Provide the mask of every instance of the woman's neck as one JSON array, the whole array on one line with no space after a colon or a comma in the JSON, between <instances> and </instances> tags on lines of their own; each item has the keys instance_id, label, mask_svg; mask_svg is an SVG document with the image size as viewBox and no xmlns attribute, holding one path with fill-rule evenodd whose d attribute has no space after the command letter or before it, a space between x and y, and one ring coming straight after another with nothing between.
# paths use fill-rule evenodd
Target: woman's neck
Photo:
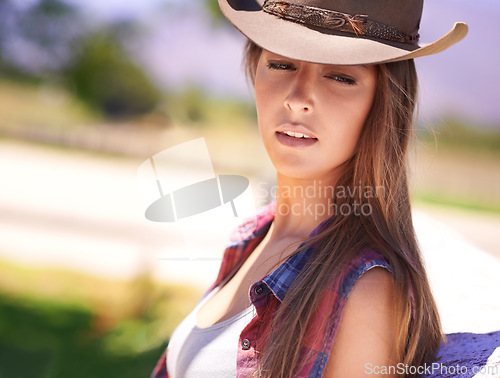
<instances>
[{"instance_id":1,"label":"woman's neck","mask_svg":"<svg viewBox=\"0 0 500 378\"><path fill-rule=\"evenodd\" d=\"M331 179L327 180L311 179L297 179L283 176L278 173L277 179L276 214L272 231L274 237L278 238L289 237L294 237L302 239L306 239L316 226L329 217L331 214L333 194L334 194L335 181Z\"/></svg>"}]
</instances>

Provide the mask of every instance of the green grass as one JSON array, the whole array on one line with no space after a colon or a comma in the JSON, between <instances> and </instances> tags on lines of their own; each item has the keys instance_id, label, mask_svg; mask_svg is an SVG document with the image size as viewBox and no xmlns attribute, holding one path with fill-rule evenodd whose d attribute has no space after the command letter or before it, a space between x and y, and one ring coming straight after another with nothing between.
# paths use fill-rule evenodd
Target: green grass
<instances>
[{"instance_id":1,"label":"green grass","mask_svg":"<svg viewBox=\"0 0 500 378\"><path fill-rule=\"evenodd\" d=\"M199 296L199 292L185 287L160 285L151 282L146 275L130 282L110 281L86 275L54 270L29 269L2 262L0 268L0 377L16 378L31 377L53 378L148 377L166 345L169 335L182 318L189 312Z\"/></svg>"},{"instance_id":2,"label":"green grass","mask_svg":"<svg viewBox=\"0 0 500 378\"><path fill-rule=\"evenodd\" d=\"M150 373L157 359L166 345L158 345L138 353L134 352L118 354L109 350L107 342L111 334L107 334L100 337L93 329L94 314L90 311L82 308L67 306L52 301L16 299L0 294L0 373L2 377L83 377L145 377Z\"/></svg>"},{"instance_id":3,"label":"green grass","mask_svg":"<svg viewBox=\"0 0 500 378\"><path fill-rule=\"evenodd\" d=\"M471 198L445 195L435 191L433 192L418 191L414 194L413 198L417 203L421 203L435 205L439 205L458 209L495 214L500 214L500 203L483 202L475 198Z\"/></svg>"},{"instance_id":4,"label":"green grass","mask_svg":"<svg viewBox=\"0 0 500 378\"><path fill-rule=\"evenodd\" d=\"M51 84L23 84L3 79L0 82L0 127L13 127L32 126L41 127L58 130L84 123L92 123L99 119L96 114L66 91Z\"/></svg>"},{"instance_id":5,"label":"green grass","mask_svg":"<svg viewBox=\"0 0 500 378\"><path fill-rule=\"evenodd\" d=\"M476 143L471 141L475 139L470 136L471 142L470 146L465 146L466 133L461 135L456 141L441 137L437 142L429 141L420 143L416 156L412 163L412 188L415 200L422 203L443 205L449 207L465 210L496 214L500 214L500 198L498 188L500 188L500 177L498 173L500 169L500 140L494 136L499 135L497 130L497 134L491 131L490 140L491 144L478 142L484 136L476 134Z\"/></svg>"},{"instance_id":6,"label":"green grass","mask_svg":"<svg viewBox=\"0 0 500 378\"><path fill-rule=\"evenodd\" d=\"M432 144L436 144L441 148L453 149L462 151L488 153L496 156L497 159L500 152L500 125L489 125L489 127L482 125L477 125L472 122L468 122L450 117L450 118L437 121L429 127L419 129L417 132L419 139L426 143Z\"/></svg>"}]
</instances>

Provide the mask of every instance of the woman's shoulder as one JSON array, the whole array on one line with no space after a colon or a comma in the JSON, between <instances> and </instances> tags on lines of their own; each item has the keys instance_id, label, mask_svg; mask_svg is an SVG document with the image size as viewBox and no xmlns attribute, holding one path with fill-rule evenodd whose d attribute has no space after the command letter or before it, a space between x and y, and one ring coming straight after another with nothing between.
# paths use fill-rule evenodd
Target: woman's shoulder
<instances>
[{"instance_id":1,"label":"woman's shoulder","mask_svg":"<svg viewBox=\"0 0 500 378\"><path fill-rule=\"evenodd\" d=\"M346 310L353 312L362 311L365 315L370 317L388 320L393 307L387 304L392 303L397 293L396 281L393 275L391 266L387 260L379 253L372 249L367 248L358 256L359 263L354 263L354 268L352 272L353 279L347 283L350 287L346 297L349 298Z\"/></svg>"},{"instance_id":2,"label":"woman's shoulder","mask_svg":"<svg viewBox=\"0 0 500 378\"><path fill-rule=\"evenodd\" d=\"M370 281L374 278L383 278L392 280L392 268L386 258L372 248L365 248L350 261L341 278L338 291L341 296L347 299L358 281Z\"/></svg>"},{"instance_id":3,"label":"woman's shoulder","mask_svg":"<svg viewBox=\"0 0 500 378\"><path fill-rule=\"evenodd\" d=\"M344 376L365 376L367 366L387 366L397 358L394 344L397 321L394 309L397 291L395 281L389 270L377 265L363 273L355 283L345 304L339 324L338 329L325 372L325 377L336 376L340 374Z\"/></svg>"},{"instance_id":4,"label":"woman's shoulder","mask_svg":"<svg viewBox=\"0 0 500 378\"><path fill-rule=\"evenodd\" d=\"M376 301L378 297L383 298L391 297L395 292L396 287L394 278L388 269L385 269L381 266L375 266L368 270L361 275L355 283L351 291L350 299L355 298L360 305L363 303Z\"/></svg>"},{"instance_id":5,"label":"woman's shoulder","mask_svg":"<svg viewBox=\"0 0 500 378\"><path fill-rule=\"evenodd\" d=\"M330 317L333 333L329 334L325 351L329 356L324 376L364 376L364 370L354 371L349 367L358 366L364 367L365 363L359 363L370 356L377 361L387 361L388 356L392 356L393 332L395 325L395 318L392 310L394 305L393 301L396 296L396 285L389 262L378 252L370 248L365 248L351 260L334 285L337 295L332 297ZM344 361L351 361L347 365ZM351 352L356 349L356 353Z\"/></svg>"}]
</instances>

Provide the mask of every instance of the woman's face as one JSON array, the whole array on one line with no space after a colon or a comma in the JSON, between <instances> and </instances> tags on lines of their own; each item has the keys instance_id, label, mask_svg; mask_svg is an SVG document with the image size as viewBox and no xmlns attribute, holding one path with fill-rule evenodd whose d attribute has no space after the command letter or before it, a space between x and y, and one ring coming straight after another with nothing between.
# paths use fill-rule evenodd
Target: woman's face
<instances>
[{"instance_id":1,"label":"woman's face","mask_svg":"<svg viewBox=\"0 0 500 378\"><path fill-rule=\"evenodd\" d=\"M273 164L279 173L292 178L331 180L337 180L338 167L353 155L362 129L373 102L376 84L376 71L374 66L345 66L317 64L286 58L264 50L258 63L255 79L255 93L259 127L264 144Z\"/></svg>"}]
</instances>

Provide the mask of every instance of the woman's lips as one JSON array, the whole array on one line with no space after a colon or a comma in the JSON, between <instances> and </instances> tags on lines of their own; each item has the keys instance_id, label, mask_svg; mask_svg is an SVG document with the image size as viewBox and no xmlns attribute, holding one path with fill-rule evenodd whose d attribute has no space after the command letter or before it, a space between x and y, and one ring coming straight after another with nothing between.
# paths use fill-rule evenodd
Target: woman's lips
<instances>
[{"instance_id":1,"label":"woman's lips","mask_svg":"<svg viewBox=\"0 0 500 378\"><path fill-rule=\"evenodd\" d=\"M319 140L316 138L305 136L301 133L293 134L301 137L287 135L287 134L287 132L276 132L276 137L280 143L288 147L303 148L310 146L316 143ZM293 133L288 133L289 135Z\"/></svg>"},{"instance_id":2,"label":"woman's lips","mask_svg":"<svg viewBox=\"0 0 500 378\"><path fill-rule=\"evenodd\" d=\"M289 134L302 134L307 137L315 138L317 139L315 133L306 126L302 124L298 123L290 122L285 122L276 128L278 129L274 130L278 133L282 133L287 134L290 136L295 136Z\"/></svg>"}]
</instances>

